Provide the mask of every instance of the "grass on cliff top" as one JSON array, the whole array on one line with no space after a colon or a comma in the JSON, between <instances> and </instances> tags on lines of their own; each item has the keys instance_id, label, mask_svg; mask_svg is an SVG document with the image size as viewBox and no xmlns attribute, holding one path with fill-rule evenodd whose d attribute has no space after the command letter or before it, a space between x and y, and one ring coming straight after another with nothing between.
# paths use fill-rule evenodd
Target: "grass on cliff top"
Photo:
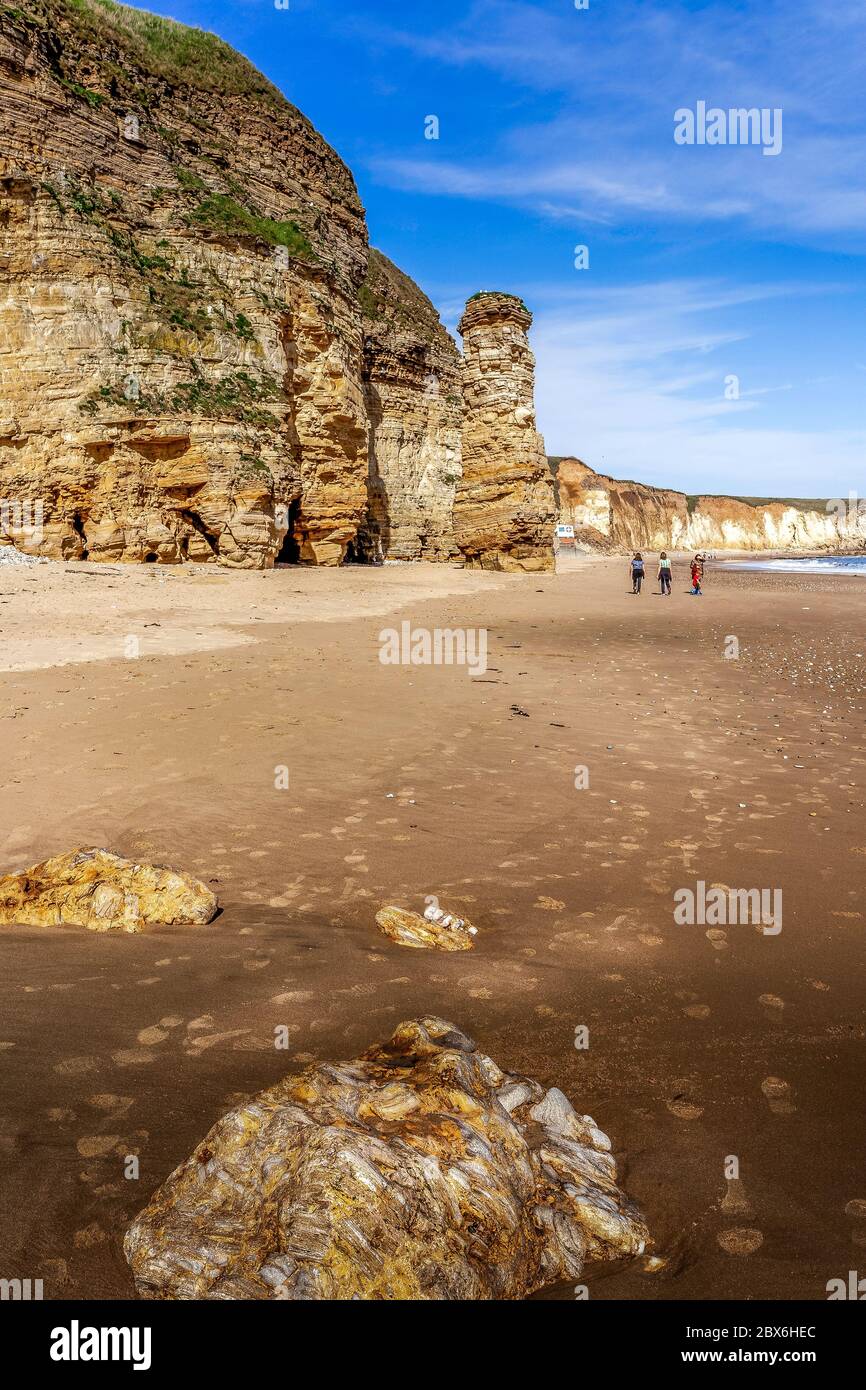
<instances>
[{"instance_id":1,"label":"grass on cliff top","mask_svg":"<svg viewBox=\"0 0 866 1390\"><path fill-rule=\"evenodd\" d=\"M369 247L366 278L357 291L358 304L364 317L372 321L391 320L400 328L429 343L438 338L444 344L452 341L442 324L435 306L414 281L397 267L388 257L374 247Z\"/></svg>"},{"instance_id":2,"label":"grass on cliff top","mask_svg":"<svg viewBox=\"0 0 866 1390\"><path fill-rule=\"evenodd\" d=\"M701 500L718 500L722 501L731 500L756 508L776 504L780 504L794 508L801 511L826 511L829 499L812 499L781 497L759 497L728 494L697 494L686 496L690 515Z\"/></svg>"},{"instance_id":3,"label":"grass on cliff top","mask_svg":"<svg viewBox=\"0 0 866 1390\"><path fill-rule=\"evenodd\" d=\"M185 85L217 93L260 97L274 103L285 104L285 98L249 61L212 33L108 0L41 0L25 9L41 9L49 19L59 9L71 23L87 31L92 38L113 40L123 46L142 69L175 85Z\"/></svg>"},{"instance_id":4,"label":"grass on cliff top","mask_svg":"<svg viewBox=\"0 0 866 1390\"><path fill-rule=\"evenodd\" d=\"M528 307L520 296L504 291L498 291L480 290L471 295L466 303L471 303L490 294L496 294L502 297L513 300L523 309L529 312Z\"/></svg>"},{"instance_id":5,"label":"grass on cliff top","mask_svg":"<svg viewBox=\"0 0 866 1390\"><path fill-rule=\"evenodd\" d=\"M614 479L619 483L628 486L645 487L654 492L668 492L685 497L689 516L693 514L701 500L735 501L756 508L776 504L780 504L804 511L826 511L830 499L811 499L784 497L763 497L728 494L682 494L675 489L665 488L659 485L640 483L634 480ZM574 456L563 456L547 455L547 463L554 477L558 481L559 466L567 457L570 462Z\"/></svg>"}]
</instances>

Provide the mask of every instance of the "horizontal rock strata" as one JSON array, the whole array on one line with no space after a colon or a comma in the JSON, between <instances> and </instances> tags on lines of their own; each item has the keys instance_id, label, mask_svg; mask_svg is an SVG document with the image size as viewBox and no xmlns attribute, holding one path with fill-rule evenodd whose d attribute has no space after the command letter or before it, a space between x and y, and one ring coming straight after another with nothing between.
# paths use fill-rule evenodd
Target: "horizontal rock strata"
<instances>
[{"instance_id":1,"label":"horizontal rock strata","mask_svg":"<svg viewBox=\"0 0 866 1390\"><path fill-rule=\"evenodd\" d=\"M832 552L857 550L866 547L866 509L841 498L836 504L784 501L753 503L732 497L696 496L616 479L597 473L576 458L558 459L559 522L574 525L576 538L592 548L601 549L792 551L825 550Z\"/></svg>"},{"instance_id":2,"label":"horizontal rock strata","mask_svg":"<svg viewBox=\"0 0 866 1390\"><path fill-rule=\"evenodd\" d=\"M367 279L360 295L365 318L364 366L369 433L368 510L358 542L359 558L445 561L459 556L453 532L454 493L461 471L462 394L459 355L428 298L382 254L371 249Z\"/></svg>"},{"instance_id":3,"label":"horizontal rock strata","mask_svg":"<svg viewBox=\"0 0 866 1390\"><path fill-rule=\"evenodd\" d=\"M464 410L462 472L455 498L454 530L458 545L468 565L498 570L545 570L553 567L553 535L556 519L553 486L542 439L536 428L534 400L534 360L526 337L533 317L523 303L513 295L485 292L471 297L458 327L464 342L463 383Z\"/></svg>"},{"instance_id":4,"label":"horizontal rock strata","mask_svg":"<svg viewBox=\"0 0 866 1390\"><path fill-rule=\"evenodd\" d=\"M0 533L26 552L61 559L212 563L263 568L281 560L332 565L363 550L370 509L370 472L385 488L378 518L382 547L403 558L446 558L455 552L449 515L459 464L459 355L428 301L397 269L370 256L364 215L351 174L303 115L241 57L213 36L99 0L26 0L0 10L0 105L2 109L0 252L4 286L0 325Z\"/></svg>"},{"instance_id":5,"label":"horizontal rock strata","mask_svg":"<svg viewBox=\"0 0 866 1390\"><path fill-rule=\"evenodd\" d=\"M348 1063L317 1066L279 1083L221 1119L192 1154L165 1182L127 1231L124 1247L140 1297L185 1299L386 1300L519 1299L546 1285L580 1278L585 1261L624 1258L642 1253L648 1234L638 1211L619 1190L609 1141L587 1116L579 1116L561 1092L504 1072L452 1024L435 1017L401 1023L389 1042Z\"/></svg>"}]
</instances>

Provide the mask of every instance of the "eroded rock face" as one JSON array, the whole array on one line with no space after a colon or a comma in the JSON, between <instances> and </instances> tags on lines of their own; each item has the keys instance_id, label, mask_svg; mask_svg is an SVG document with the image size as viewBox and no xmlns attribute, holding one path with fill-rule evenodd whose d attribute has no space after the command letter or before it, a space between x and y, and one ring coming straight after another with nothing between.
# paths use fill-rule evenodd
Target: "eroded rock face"
<instances>
[{"instance_id":1,"label":"eroded rock face","mask_svg":"<svg viewBox=\"0 0 866 1390\"><path fill-rule=\"evenodd\" d=\"M376 916L376 921L383 933L398 944L412 948L433 948L450 952L470 950L474 944L476 929L466 920L439 910L430 911L424 915L394 907L385 907Z\"/></svg>"},{"instance_id":2,"label":"eroded rock face","mask_svg":"<svg viewBox=\"0 0 866 1390\"><path fill-rule=\"evenodd\" d=\"M365 375L369 424L369 506L358 548L363 558L444 561L458 556L453 530L454 495L461 473L462 390L460 357L429 299L382 254L372 249L361 302L365 315Z\"/></svg>"},{"instance_id":3,"label":"eroded rock face","mask_svg":"<svg viewBox=\"0 0 866 1390\"><path fill-rule=\"evenodd\" d=\"M405 331L386 326L365 354L370 319L364 311L369 252L364 215L351 174L305 117L243 59L219 40L121 6L104 7L95 0L26 0L0 11L0 104L3 114L0 160L0 249L5 290L0 305L0 496L11 501L0 528L23 552L63 559L213 563L265 568L278 559L332 565L344 559L368 520L370 457L385 481L395 554L439 558L453 553L449 510L459 461L459 411L451 397L460 358L427 300L396 270L390 297L405 316ZM411 293L427 305L429 347L419 354ZM435 374L442 394L427 401L426 383Z\"/></svg>"},{"instance_id":4,"label":"eroded rock face","mask_svg":"<svg viewBox=\"0 0 866 1390\"><path fill-rule=\"evenodd\" d=\"M866 510L846 503L830 510L779 501L753 505L736 498L699 496L689 499L686 494L598 474L578 459L569 458L558 461L559 521L573 525L577 539L595 549L770 550L811 550L848 551L866 547Z\"/></svg>"},{"instance_id":5,"label":"eroded rock face","mask_svg":"<svg viewBox=\"0 0 866 1390\"><path fill-rule=\"evenodd\" d=\"M218 909L217 897L205 884L183 873L171 869L129 861L101 848L75 850L49 859L25 871L0 877L0 925L79 926L98 932L117 930L136 932L149 925L204 925L213 919Z\"/></svg>"},{"instance_id":6,"label":"eroded rock face","mask_svg":"<svg viewBox=\"0 0 866 1390\"><path fill-rule=\"evenodd\" d=\"M588 1117L578 1116L562 1093L505 1073L450 1022L426 1018L402 1023L389 1041L349 1063L319 1066L281 1082L222 1118L188 1159L168 1178L126 1233L124 1248L141 1297L192 1299L518 1299L548 1284L579 1278L585 1261L641 1254L648 1236L641 1216L618 1188L609 1142Z\"/></svg>"},{"instance_id":7,"label":"eroded rock face","mask_svg":"<svg viewBox=\"0 0 866 1390\"><path fill-rule=\"evenodd\" d=\"M462 474L455 498L454 530L458 545L468 565L500 570L545 570L553 568L553 535L556 519L553 487L542 438L535 428L534 361L526 336L533 317L522 302L511 295L483 292L470 299L458 328L464 340Z\"/></svg>"}]
</instances>

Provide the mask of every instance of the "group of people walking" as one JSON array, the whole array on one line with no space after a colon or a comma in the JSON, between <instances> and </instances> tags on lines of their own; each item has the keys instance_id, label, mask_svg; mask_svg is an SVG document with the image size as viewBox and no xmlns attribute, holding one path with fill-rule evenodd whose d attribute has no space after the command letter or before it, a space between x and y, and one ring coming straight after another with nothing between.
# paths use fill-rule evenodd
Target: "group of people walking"
<instances>
[{"instance_id":1,"label":"group of people walking","mask_svg":"<svg viewBox=\"0 0 866 1390\"><path fill-rule=\"evenodd\" d=\"M665 550L660 553L657 577L662 595L670 595L672 591L672 577L671 562ZM645 574L644 560L641 552L635 552L630 563L630 571L632 582L632 594L640 594ZM702 585L704 566L704 555L696 554L690 565L692 595L702 595Z\"/></svg>"}]
</instances>

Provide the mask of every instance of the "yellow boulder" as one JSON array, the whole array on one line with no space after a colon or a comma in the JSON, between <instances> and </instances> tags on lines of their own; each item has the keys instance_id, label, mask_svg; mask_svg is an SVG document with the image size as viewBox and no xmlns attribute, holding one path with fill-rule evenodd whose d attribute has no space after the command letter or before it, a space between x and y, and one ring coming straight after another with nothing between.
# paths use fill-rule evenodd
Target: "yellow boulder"
<instances>
[{"instance_id":1,"label":"yellow boulder","mask_svg":"<svg viewBox=\"0 0 866 1390\"><path fill-rule=\"evenodd\" d=\"M98 932L117 930L136 932L149 925L202 925L211 922L219 908L216 896L204 883L172 869L132 862L101 848L82 848L51 858L27 870L0 877L0 925L79 926Z\"/></svg>"}]
</instances>

